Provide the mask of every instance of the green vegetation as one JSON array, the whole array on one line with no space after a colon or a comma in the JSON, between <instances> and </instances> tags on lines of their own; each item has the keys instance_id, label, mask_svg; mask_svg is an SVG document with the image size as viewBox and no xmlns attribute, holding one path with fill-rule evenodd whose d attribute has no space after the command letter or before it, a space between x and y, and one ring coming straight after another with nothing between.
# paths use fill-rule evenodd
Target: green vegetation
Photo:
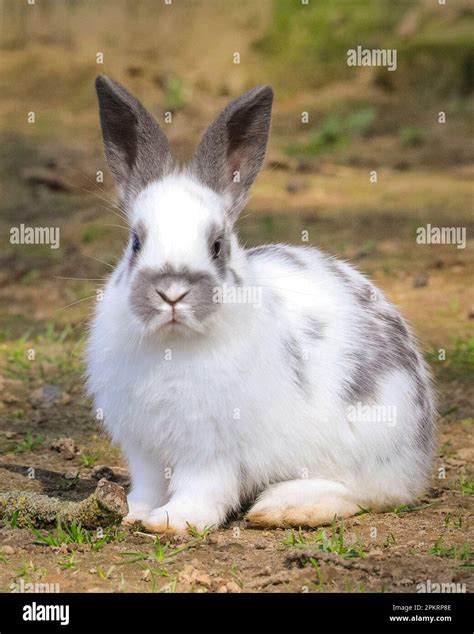
<instances>
[{"instance_id":1,"label":"green vegetation","mask_svg":"<svg viewBox=\"0 0 474 634\"><path fill-rule=\"evenodd\" d=\"M180 78L174 75L172 75L166 79L165 86L165 110L173 112L182 109L186 104L183 82Z\"/></svg>"},{"instance_id":2,"label":"green vegetation","mask_svg":"<svg viewBox=\"0 0 474 634\"><path fill-rule=\"evenodd\" d=\"M287 146L286 151L288 155L295 156L315 156L347 146L352 138L369 130L376 116L376 109L372 107L368 107L363 109L348 113L337 114L329 114L322 125L309 132L307 143L293 144Z\"/></svg>"},{"instance_id":3,"label":"green vegetation","mask_svg":"<svg viewBox=\"0 0 474 634\"><path fill-rule=\"evenodd\" d=\"M461 494L462 496L469 495L473 495L474 493L474 481L472 477L462 476L459 481Z\"/></svg>"},{"instance_id":4,"label":"green vegetation","mask_svg":"<svg viewBox=\"0 0 474 634\"><path fill-rule=\"evenodd\" d=\"M81 455L81 461L84 466L89 467L93 467L96 463L98 459L98 455L96 454L89 454L85 453Z\"/></svg>"},{"instance_id":5,"label":"green vegetation","mask_svg":"<svg viewBox=\"0 0 474 634\"><path fill-rule=\"evenodd\" d=\"M53 547L58 547L64 544L86 545L91 547L92 550L97 551L103 548L106 544L116 541L122 541L125 537L125 533L116 527L105 529L100 537L96 532L89 530L74 522L71 525L64 527L58 522L56 529L50 532L44 532L30 526L31 531L37 539L37 543Z\"/></svg>"},{"instance_id":6,"label":"green vegetation","mask_svg":"<svg viewBox=\"0 0 474 634\"><path fill-rule=\"evenodd\" d=\"M33 435L30 430L28 430L24 439L15 445L13 449L14 453L23 453L29 451L33 451L41 446L45 442L45 438L40 435Z\"/></svg>"},{"instance_id":7,"label":"green vegetation","mask_svg":"<svg viewBox=\"0 0 474 634\"><path fill-rule=\"evenodd\" d=\"M91 224L84 229L82 236L82 243L89 244L96 241L102 239L107 232L107 228L105 226L96 224Z\"/></svg>"},{"instance_id":8,"label":"green vegetation","mask_svg":"<svg viewBox=\"0 0 474 634\"><path fill-rule=\"evenodd\" d=\"M14 340L7 338L0 342L0 356L4 357L7 362L4 372L8 377L26 382L36 379L44 380L44 362L55 367L55 380L62 381L66 379L71 380L82 368L82 350L83 340L81 334L74 330L70 324L65 326L50 321L43 324L40 330L35 333L30 329Z\"/></svg>"},{"instance_id":9,"label":"green vegetation","mask_svg":"<svg viewBox=\"0 0 474 634\"><path fill-rule=\"evenodd\" d=\"M366 0L360 3L349 0L313 0L306 5L286 0L276 0L274 7L274 20L264 36L255 43L255 49L264 54L273 65L286 91L292 86L299 87L303 81L312 88L319 88L326 83L345 80L355 77L354 68L346 65L347 51L360 45L365 48L397 49L398 67L402 72L395 73L383 68L376 69L375 81L381 88L392 92L398 88L406 94L416 94L420 100L431 100L441 94L465 94L473 65L472 41L473 13L446 6L418 3L411 0Z\"/></svg>"},{"instance_id":10,"label":"green vegetation","mask_svg":"<svg viewBox=\"0 0 474 634\"><path fill-rule=\"evenodd\" d=\"M390 47L393 36L387 40L387 33L393 33L397 24L405 12L412 4L411 0L404 0L394 3L389 0L368 0L362 3L355 3L350 0L335 0L328 2L321 0L314 0L306 5L280 0L275 1L274 20L266 35L255 44L256 49L274 58L275 62L294 69L299 81L305 79L315 86L331 78L349 76L351 70L345 63L347 50L360 44L369 47ZM291 82L291 77L285 77L285 82Z\"/></svg>"},{"instance_id":11,"label":"green vegetation","mask_svg":"<svg viewBox=\"0 0 474 634\"><path fill-rule=\"evenodd\" d=\"M454 342L452 348L446 350L446 356L445 360L439 360L439 349L432 350L427 356L429 362L434 368L438 369L442 377L446 379L472 379L474 376L474 337L468 337L466 338L457 338Z\"/></svg>"},{"instance_id":12,"label":"green vegetation","mask_svg":"<svg viewBox=\"0 0 474 634\"><path fill-rule=\"evenodd\" d=\"M70 570L76 568L77 562L76 557L76 553L72 552L67 558L59 561L58 562L59 567L63 570Z\"/></svg>"},{"instance_id":13,"label":"green vegetation","mask_svg":"<svg viewBox=\"0 0 474 634\"><path fill-rule=\"evenodd\" d=\"M14 512L10 518L3 518L3 524L8 527L12 528L16 528L20 511L19 509Z\"/></svg>"},{"instance_id":14,"label":"green vegetation","mask_svg":"<svg viewBox=\"0 0 474 634\"><path fill-rule=\"evenodd\" d=\"M472 561L474 554L468 541L463 542L461 545L447 546L445 545L443 537L439 537L436 541L433 547L428 550L428 554L440 557L447 557L466 562Z\"/></svg>"},{"instance_id":15,"label":"green vegetation","mask_svg":"<svg viewBox=\"0 0 474 634\"><path fill-rule=\"evenodd\" d=\"M424 134L423 130L416 126L408 126L400 129L399 135L402 146L407 147L416 147L422 145L424 141Z\"/></svg>"},{"instance_id":16,"label":"green vegetation","mask_svg":"<svg viewBox=\"0 0 474 634\"><path fill-rule=\"evenodd\" d=\"M310 538L305 537L301 531L291 531L287 537L283 540L283 544L296 547L302 547L328 553L335 553L345 558L364 557L365 551L358 538L356 544L348 544L345 542L343 521L341 520L338 527L336 520L332 522L331 532L329 536L324 528L320 529L312 534Z\"/></svg>"}]
</instances>

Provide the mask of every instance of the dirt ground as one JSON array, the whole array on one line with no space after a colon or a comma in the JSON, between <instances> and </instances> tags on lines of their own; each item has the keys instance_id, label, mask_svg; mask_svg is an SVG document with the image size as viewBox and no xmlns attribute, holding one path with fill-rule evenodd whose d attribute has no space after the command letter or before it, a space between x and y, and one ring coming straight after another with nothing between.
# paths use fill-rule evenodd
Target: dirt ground
<instances>
[{"instance_id":1,"label":"dirt ground","mask_svg":"<svg viewBox=\"0 0 474 634\"><path fill-rule=\"evenodd\" d=\"M382 288L413 325L434 373L439 407L438 450L429 491L415 504L378 515L366 510L355 517L320 530L255 530L240 516L218 531L173 538L146 534L137 527L64 534L54 528L35 532L9 521L0 522L0 592L20 591L27 584L57 584L60 592L327 592L416 591L430 583L456 583L458 591L473 591L474 341L472 151L467 148L469 121L462 112L440 128L434 117L442 105L425 106L413 100L387 106L395 93L384 93L369 72L356 81L335 83L294 93L277 92L268 159L238 226L242 242L248 245L280 241L300 244L303 230L311 243L355 264ZM127 469L119 450L108 443L84 393L82 353L97 290L119 257L128 233L114 205L110 176L98 185L95 172L104 168L93 87L97 67L93 59L103 43L92 41L96 25L86 19L83 40L74 20L68 21L63 41L55 41L46 20L37 41L25 29L26 44L6 50L0 74L2 84L16 86L0 103L0 179L2 186L1 235L6 238L0 257L0 492L15 490L37 491L66 500L81 500L94 490L101 474L127 486ZM179 108L169 134L175 147L186 154L213 115L247 84L243 71L229 72L226 60L229 32L224 11L215 27L216 38L207 65L208 23L216 15L198 14L192 23L202 47L196 52L188 30L179 30L179 8L174 29L161 22L145 40L137 36L132 53L107 54L104 70L130 85L156 114L163 99L163 71L168 32L179 34L170 54L179 57L177 68L194 99ZM320 122L335 103L355 108L361 96L380 109L370 133L357 136L340 154L298 159L283 151L291 140L305 141L306 131L299 125L301 109L308 108ZM232 48L243 52L242 68L258 67L256 82L266 80L265 66L253 64L250 42L263 27L266 13L244 20L236 3ZM8 242L9 228L20 223L61 228L61 248L13 246ZM466 228L467 246L416 244L416 227L428 225ZM425 137L401 143L398 126L407 125L415 115ZM38 109L38 125L27 127L19 103ZM155 40L163 44L155 66L149 66ZM71 439L62 451L52 447L62 438ZM199 73L193 71L198 52L202 59ZM32 589L55 589L56 585L33 585ZM372 169L377 169L377 182L369 181Z\"/></svg>"}]
</instances>

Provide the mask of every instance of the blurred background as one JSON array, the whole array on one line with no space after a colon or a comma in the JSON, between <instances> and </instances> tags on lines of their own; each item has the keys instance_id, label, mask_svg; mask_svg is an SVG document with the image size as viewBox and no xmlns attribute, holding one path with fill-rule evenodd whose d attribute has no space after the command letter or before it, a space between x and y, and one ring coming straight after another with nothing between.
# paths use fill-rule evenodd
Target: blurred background
<instances>
[{"instance_id":1,"label":"blurred background","mask_svg":"<svg viewBox=\"0 0 474 634\"><path fill-rule=\"evenodd\" d=\"M249 245L272 241L301 242L302 231L308 231L309 242L354 262L380 285L413 321L426 345L445 345L472 332L473 304L469 281L470 249L415 243L417 226L466 226L468 239L472 232L472 97L474 8L469 0L451 0L444 5L435 0L312 0L307 5L297 0L174 0L170 5L160 0L38 0L34 3L0 0L1 45L0 161L2 244L0 279L2 337L6 340L62 331L64 340L78 341L93 306L95 289L120 255L128 236L114 206L113 184L104 162L93 78L99 73L109 74L129 87L162 124L180 160L188 160L207 125L231 99L257 83L271 83L275 90L275 105L266 166L255 185L249 205L238 224L241 240ZM9 228L20 224L61 227L61 248L9 244ZM347 66L347 50L358 47L397 49L397 69ZM104 183L97 183L96 172L104 171ZM172 122L165 123L164 112L172 112ZM439 112L445 112L446 123L439 123ZM371 171L377 171L377 183L371 182Z\"/></svg>"}]
</instances>

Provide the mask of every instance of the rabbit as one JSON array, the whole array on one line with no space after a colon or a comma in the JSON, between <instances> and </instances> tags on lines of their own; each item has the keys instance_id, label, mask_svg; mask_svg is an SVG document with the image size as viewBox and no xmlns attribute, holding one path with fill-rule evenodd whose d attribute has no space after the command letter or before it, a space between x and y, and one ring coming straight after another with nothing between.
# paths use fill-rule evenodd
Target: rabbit
<instances>
[{"instance_id":1,"label":"rabbit","mask_svg":"<svg viewBox=\"0 0 474 634\"><path fill-rule=\"evenodd\" d=\"M239 243L234 227L263 161L269 133L273 93L270 86L256 86L229 104L206 131L190 164L179 168L162 129L136 98L115 80L99 75L96 82L105 153L131 232L122 258L106 283L102 300L97 302L86 353L88 390L103 413L105 429L124 452L132 476L125 524L140 522L149 532L178 532L222 526L237 513L246 511L247 522L256 527L313 527L355 515L362 509L383 511L414 500L424 489L429 477L434 446L435 410L432 382L413 334L399 313L378 288L352 266L312 247L277 244L245 249Z\"/></svg>"}]
</instances>

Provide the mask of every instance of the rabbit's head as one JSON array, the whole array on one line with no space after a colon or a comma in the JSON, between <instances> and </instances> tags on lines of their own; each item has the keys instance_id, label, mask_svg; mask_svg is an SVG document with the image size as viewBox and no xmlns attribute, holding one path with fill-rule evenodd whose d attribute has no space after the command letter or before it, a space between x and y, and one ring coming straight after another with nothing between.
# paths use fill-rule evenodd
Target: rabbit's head
<instances>
[{"instance_id":1,"label":"rabbit's head","mask_svg":"<svg viewBox=\"0 0 474 634\"><path fill-rule=\"evenodd\" d=\"M190 165L183 169L179 168L172 157L168 142L160 126L135 97L116 81L100 75L96 82L106 159L118 186L122 206L125 210L130 228L130 239L115 282L134 321L141 330L169 333L204 332L207 319L219 309L215 291L224 284L236 284L238 277L234 269L239 257L239 247L232 227L245 202L249 190L263 162L269 130L273 94L270 86L256 87L229 104L207 130Z\"/></svg>"}]
</instances>

